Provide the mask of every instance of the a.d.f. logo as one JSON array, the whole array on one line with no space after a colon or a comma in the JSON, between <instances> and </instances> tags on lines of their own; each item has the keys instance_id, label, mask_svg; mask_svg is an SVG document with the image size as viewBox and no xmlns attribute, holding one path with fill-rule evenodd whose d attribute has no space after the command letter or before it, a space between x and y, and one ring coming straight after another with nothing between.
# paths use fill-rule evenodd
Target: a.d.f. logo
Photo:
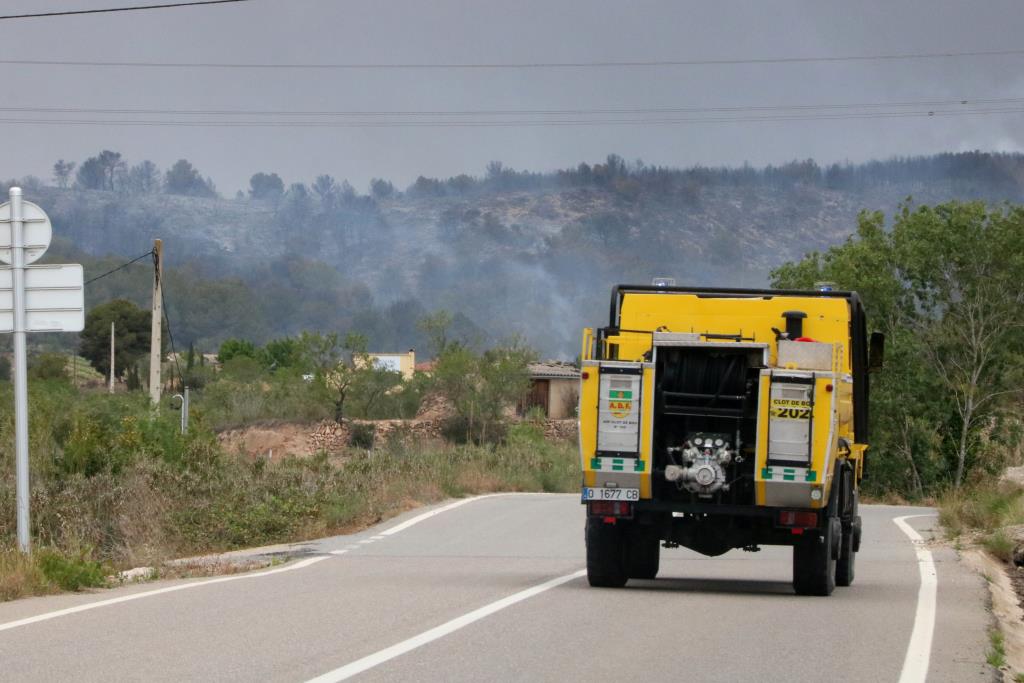
<instances>
[{"instance_id":1,"label":"a.d.f. logo","mask_svg":"<svg viewBox=\"0 0 1024 683\"><path fill-rule=\"evenodd\" d=\"M612 415L621 420L630 414L632 406L632 391L618 390L611 390L609 393L609 401L608 408Z\"/></svg>"}]
</instances>

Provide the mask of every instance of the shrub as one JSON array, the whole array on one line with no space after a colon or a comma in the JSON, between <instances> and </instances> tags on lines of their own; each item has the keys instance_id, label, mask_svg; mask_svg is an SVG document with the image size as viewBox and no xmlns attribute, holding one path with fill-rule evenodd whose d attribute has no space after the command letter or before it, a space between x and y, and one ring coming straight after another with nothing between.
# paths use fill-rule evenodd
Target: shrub
<instances>
[{"instance_id":1,"label":"shrub","mask_svg":"<svg viewBox=\"0 0 1024 683\"><path fill-rule=\"evenodd\" d=\"M69 380L69 375L67 367L67 358L64 354L56 353L40 353L31 359L29 365L28 374L31 379L42 380L58 380L65 381Z\"/></svg>"},{"instance_id":2,"label":"shrub","mask_svg":"<svg viewBox=\"0 0 1024 683\"><path fill-rule=\"evenodd\" d=\"M375 439L375 425L367 423L349 423L350 435L349 442L352 447L369 449L373 448Z\"/></svg>"},{"instance_id":3,"label":"shrub","mask_svg":"<svg viewBox=\"0 0 1024 683\"><path fill-rule=\"evenodd\" d=\"M102 565L87 558L85 550L76 556L66 556L54 551L47 550L38 552L38 563L43 575L49 580L64 590L76 591L89 587L104 587L107 582L107 573Z\"/></svg>"}]
</instances>

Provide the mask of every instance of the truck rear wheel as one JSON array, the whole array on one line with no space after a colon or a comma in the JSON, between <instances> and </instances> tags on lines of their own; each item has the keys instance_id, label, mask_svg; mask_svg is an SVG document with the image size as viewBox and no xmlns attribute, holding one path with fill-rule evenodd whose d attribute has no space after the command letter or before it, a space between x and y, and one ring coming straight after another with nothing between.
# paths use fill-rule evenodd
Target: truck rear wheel
<instances>
[{"instance_id":1,"label":"truck rear wheel","mask_svg":"<svg viewBox=\"0 0 1024 683\"><path fill-rule=\"evenodd\" d=\"M842 537L840 544L839 556L836 565L836 585L843 587L849 586L853 583L855 575L855 564L856 554L859 549L859 539L861 522L858 513L858 498L857 491L852 491L850 497L851 503L850 508L849 521L844 521L842 531Z\"/></svg>"},{"instance_id":2,"label":"truck rear wheel","mask_svg":"<svg viewBox=\"0 0 1024 683\"><path fill-rule=\"evenodd\" d=\"M796 593L800 595L808 595L827 596L832 594L836 584L836 553L834 547L838 541L835 537L838 518L829 518L823 530L813 533L805 532L793 548L793 585Z\"/></svg>"},{"instance_id":3,"label":"truck rear wheel","mask_svg":"<svg viewBox=\"0 0 1024 683\"><path fill-rule=\"evenodd\" d=\"M655 578L659 570L660 558L660 539L650 530L638 529L629 535L628 577L632 579L639 579L650 580Z\"/></svg>"},{"instance_id":4,"label":"truck rear wheel","mask_svg":"<svg viewBox=\"0 0 1024 683\"><path fill-rule=\"evenodd\" d=\"M587 574L589 585L597 587L623 587L628 580L627 567L628 539L619 525L605 523L599 519L588 517L585 531L587 563Z\"/></svg>"}]
</instances>

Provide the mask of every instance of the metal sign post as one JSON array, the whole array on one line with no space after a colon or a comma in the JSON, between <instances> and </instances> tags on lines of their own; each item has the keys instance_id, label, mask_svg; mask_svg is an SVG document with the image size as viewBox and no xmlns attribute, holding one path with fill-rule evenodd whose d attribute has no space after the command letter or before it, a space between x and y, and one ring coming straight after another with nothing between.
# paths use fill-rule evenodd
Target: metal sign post
<instances>
[{"instance_id":1,"label":"metal sign post","mask_svg":"<svg viewBox=\"0 0 1024 683\"><path fill-rule=\"evenodd\" d=\"M30 553L30 504L26 333L30 331L81 331L84 327L84 290L82 269L79 265L29 266L46 252L52 236L52 226L44 211L31 202L23 201L21 188L11 187L9 193L10 201L0 205L0 224L10 223L10 232L0 229L0 261L10 264L10 268L0 268L0 331L13 333L14 361L15 443L17 540L20 551Z\"/></svg>"},{"instance_id":2,"label":"metal sign post","mask_svg":"<svg viewBox=\"0 0 1024 683\"><path fill-rule=\"evenodd\" d=\"M30 509L28 433L27 354L26 350L25 309L25 249L22 195L21 188L11 187L10 192L10 201L13 290L13 317L15 432L17 535L19 549L24 553L30 552Z\"/></svg>"}]
</instances>

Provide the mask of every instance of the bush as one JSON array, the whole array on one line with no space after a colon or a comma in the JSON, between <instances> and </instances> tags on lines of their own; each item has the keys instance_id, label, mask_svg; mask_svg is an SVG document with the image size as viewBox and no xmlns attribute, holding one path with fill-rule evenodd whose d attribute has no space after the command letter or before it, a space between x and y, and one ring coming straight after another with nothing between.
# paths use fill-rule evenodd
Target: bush
<instances>
[{"instance_id":1,"label":"bush","mask_svg":"<svg viewBox=\"0 0 1024 683\"><path fill-rule=\"evenodd\" d=\"M45 550L38 553L38 563L43 575L49 580L64 590L71 591L77 591L89 587L104 587L107 582L107 574L102 564L88 559L84 551L76 556L66 556L54 551Z\"/></svg>"},{"instance_id":2,"label":"bush","mask_svg":"<svg viewBox=\"0 0 1024 683\"><path fill-rule=\"evenodd\" d=\"M29 363L28 374L31 379L42 380L54 380L69 381L69 376L67 365L67 357L59 353L40 353L31 359Z\"/></svg>"},{"instance_id":3,"label":"bush","mask_svg":"<svg viewBox=\"0 0 1024 683\"><path fill-rule=\"evenodd\" d=\"M350 435L349 442L352 447L368 449L373 448L375 439L375 425L366 423L349 423Z\"/></svg>"}]
</instances>

